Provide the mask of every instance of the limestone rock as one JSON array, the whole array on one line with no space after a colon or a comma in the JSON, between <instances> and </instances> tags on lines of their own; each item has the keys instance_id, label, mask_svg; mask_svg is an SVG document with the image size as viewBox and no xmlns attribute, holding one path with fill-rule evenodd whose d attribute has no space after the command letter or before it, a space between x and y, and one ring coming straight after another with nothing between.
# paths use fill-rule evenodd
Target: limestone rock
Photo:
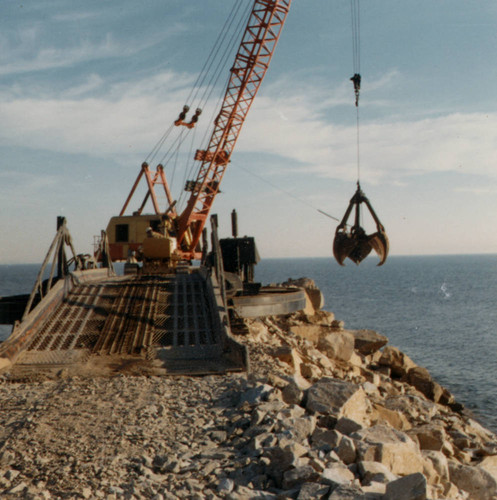
<instances>
[{"instance_id":1,"label":"limestone rock","mask_svg":"<svg viewBox=\"0 0 497 500\"><path fill-rule=\"evenodd\" d=\"M387 408L380 404L374 403L373 408L376 416L372 418L372 423L387 423L397 430L405 431L412 427L408 420L404 414L396 410L392 410Z\"/></svg>"},{"instance_id":2,"label":"limestone rock","mask_svg":"<svg viewBox=\"0 0 497 500\"><path fill-rule=\"evenodd\" d=\"M393 473L403 475L418 472L422 473L423 469L423 460L419 450L415 443L405 434L389 427L381 425L374 425L376 426L361 430L350 436L357 441L356 446L359 458L366 461L375 461L380 462L387 466Z\"/></svg>"},{"instance_id":3,"label":"limestone rock","mask_svg":"<svg viewBox=\"0 0 497 500\"><path fill-rule=\"evenodd\" d=\"M305 291L307 298L307 300L312 308L312 312L314 313L320 310L324 307L325 303L324 297L321 291L317 288L312 289L310 288L306 288Z\"/></svg>"},{"instance_id":4,"label":"limestone rock","mask_svg":"<svg viewBox=\"0 0 497 500\"><path fill-rule=\"evenodd\" d=\"M383 347L388 343L388 338L372 330L362 329L360 330L352 330L351 332L354 337L354 347L357 351L366 356L371 354L377 351Z\"/></svg>"},{"instance_id":5,"label":"limestone rock","mask_svg":"<svg viewBox=\"0 0 497 500\"><path fill-rule=\"evenodd\" d=\"M386 346L383 351L378 363L380 365L390 367L392 375L401 378L405 376L410 369L417 366L407 355L402 352L397 348L392 346Z\"/></svg>"},{"instance_id":6,"label":"limestone rock","mask_svg":"<svg viewBox=\"0 0 497 500\"><path fill-rule=\"evenodd\" d=\"M434 381L426 368L418 366L416 366L409 369L407 373L407 382L418 390L428 398L436 403L439 402L443 395L444 391L440 385Z\"/></svg>"},{"instance_id":7,"label":"limestone rock","mask_svg":"<svg viewBox=\"0 0 497 500\"><path fill-rule=\"evenodd\" d=\"M310 324L305 324L301 325L296 325L291 327L290 331L299 337L307 339L314 343L318 344L317 343L320 337L324 333L328 331L328 330L320 325Z\"/></svg>"},{"instance_id":8,"label":"limestone rock","mask_svg":"<svg viewBox=\"0 0 497 500\"><path fill-rule=\"evenodd\" d=\"M446 435L444 429L441 425L431 424L432 423L419 426L407 431L407 434L418 442L421 450L429 450L440 451L443 449L446 439Z\"/></svg>"},{"instance_id":9,"label":"limestone rock","mask_svg":"<svg viewBox=\"0 0 497 500\"><path fill-rule=\"evenodd\" d=\"M343 463L348 464L355 462L357 454L355 446L353 440L346 436L343 436L335 450L336 453Z\"/></svg>"},{"instance_id":10,"label":"limestone rock","mask_svg":"<svg viewBox=\"0 0 497 500\"><path fill-rule=\"evenodd\" d=\"M320 475L312 466L308 465L304 465L287 471L283 475L283 480L282 485L284 489L289 489L302 483L309 482L314 482L318 480Z\"/></svg>"},{"instance_id":11,"label":"limestone rock","mask_svg":"<svg viewBox=\"0 0 497 500\"><path fill-rule=\"evenodd\" d=\"M311 439L313 447L328 447L330 450L338 446L340 441L343 437L341 433L335 430L316 428L312 434Z\"/></svg>"},{"instance_id":12,"label":"limestone rock","mask_svg":"<svg viewBox=\"0 0 497 500\"><path fill-rule=\"evenodd\" d=\"M302 390L298 387L296 383L292 381L283 388L282 393L282 397L284 402L288 404L299 404L302 402L304 394Z\"/></svg>"},{"instance_id":13,"label":"limestone rock","mask_svg":"<svg viewBox=\"0 0 497 500\"><path fill-rule=\"evenodd\" d=\"M319 500L327 497L330 490L330 486L318 483L304 483L301 488L298 496L296 500Z\"/></svg>"},{"instance_id":14,"label":"limestone rock","mask_svg":"<svg viewBox=\"0 0 497 500\"><path fill-rule=\"evenodd\" d=\"M423 450L422 454L425 460L425 465L427 461L431 462L432 467L436 473L439 479L443 481L449 481L449 472L448 461L445 455L441 451ZM431 485L430 476L426 470L424 469L426 477L428 478L428 481Z\"/></svg>"},{"instance_id":15,"label":"limestone rock","mask_svg":"<svg viewBox=\"0 0 497 500\"><path fill-rule=\"evenodd\" d=\"M426 500L427 496L427 483L425 477L420 473L414 473L398 479L387 484L384 500Z\"/></svg>"},{"instance_id":16,"label":"limestone rock","mask_svg":"<svg viewBox=\"0 0 497 500\"><path fill-rule=\"evenodd\" d=\"M478 466L474 467L468 465L464 465L454 461L449 461L450 481L459 488L469 493L469 500L494 500L497 495L497 483L494 477L484 469Z\"/></svg>"},{"instance_id":17,"label":"limestone rock","mask_svg":"<svg viewBox=\"0 0 497 500\"><path fill-rule=\"evenodd\" d=\"M337 464L336 466L327 468L323 470L319 482L331 486L332 490L336 488L341 485L347 485L351 484L354 479L354 474L346 467L342 465Z\"/></svg>"},{"instance_id":18,"label":"limestone rock","mask_svg":"<svg viewBox=\"0 0 497 500\"><path fill-rule=\"evenodd\" d=\"M316 420L314 416L305 415L307 416L295 418L289 417L278 420L275 427L275 432L288 432L294 440L301 443L306 441L313 433L316 427Z\"/></svg>"},{"instance_id":19,"label":"limestone rock","mask_svg":"<svg viewBox=\"0 0 497 500\"><path fill-rule=\"evenodd\" d=\"M354 383L349 382L329 377L324 377L308 389L306 407L311 413L326 413L331 414L339 418L343 416L350 418L358 422L363 422L367 420L367 412L369 408L367 398L363 388Z\"/></svg>"},{"instance_id":20,"label":"limestone rock","mask_svg":"<svg viewBox=\"0 0 497 500\"><path fill-rule=\"evenodd\" d=\"M379 462L373 461L361 461L357 463L358 467L358 472L361 478L361 483L364 485L368 485L373 482L385 484L394 481L398 478L397 475L393 474L388 467L383 464Z\"/></svg>"},{"instance_id":21,"label":"limestone rock","mask_svg":"<svg viewBox=\"0 0 497 500\"><path fill-rule=\"evenodd\" d=\"M497 482L497 455L492 455L494 456L488 456L483 459L478 465L480 467L485 470L493 476L496 480Z\"/></svg>"},{"instance_id":22,"label":"limestone rock","mask_svg":"<svg viewBox=\"0 0 497 500\"><path fill-rule=\"evenodd\" d=\"M355 340L353 334L346 330L342 330L338 331L334 331L325 335L320 337L316 347L330 358L344 361L349 361L354 351L354 344Z\"/></svg>"},{"instance_id":23,"label":"limestone rock","mask_svg":"<svg viewBox=\"0 0 497 500\"><path fill-rule=\"evenodd\" d=\"M309 380L314 381L318 380L322 375L322 371L319 367L312 363L302 363L300 367L300 372L303 377Z\"/></svg>"},{"instance_id":24,"label":"limestone rock","mask_svg":"<svg viewBox=\"0 0 497 500\"><path fill-rule=\"evenodd\" d=\"M222 478L217 487L217 491L220 493L226 494L232 492L234 487L234 483L232 479L226 478Z\"/></svg>"},{"instance_id":25,"label":"limestone rock","mask_svg":"<svg viewBox=\"0 0 497 500\"><path fill-rule=\"evenodd\" d=\"M435 416L438 410L436 404L423 398L413 395L398 395L387 397L383 402L383 406L391 410L399 411L405 415L409 422L420 419L429 420Z\"/></svg>"},{"instance_id":26,"label":"limestone rock","mask_svg":"<svg viewBox=\"0 0 497 500\"><path fill-rule=\"evenodd\" d=\"M337 421L334 427L336 431L338 431L345 435L349 435L363 428L362 424L350 418L346 417L340 417Z\"/></svg>"},{"instance_id":27,"label":"limestone rock","mask_svg":"<svg viewBox=\"0 0 497 500\"><path fill-rule=\"evenodd\" d=\"M361 488L355 485L339 485L333 492L330 496L328 500L368 500L369 497L365 495Z\"/></svg>"}]
</instances>

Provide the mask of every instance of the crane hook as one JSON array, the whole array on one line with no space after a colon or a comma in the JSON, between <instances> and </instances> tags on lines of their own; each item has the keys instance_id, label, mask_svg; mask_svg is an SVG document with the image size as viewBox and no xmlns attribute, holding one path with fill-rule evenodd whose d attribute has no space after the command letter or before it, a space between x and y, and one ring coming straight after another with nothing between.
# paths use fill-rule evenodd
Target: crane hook
<instances>
[{"instance_id":1,"label":"crane hook","mask_svg":"<svg viewBox=\"0 0 497 500\"><path fill-rule=\"evenodd\" d=\"M355 99L355 106L358 107L360 90L361 82L361 76L359 73L355 73L350 79L353 83L354 87Z\"/></svg>"}]
</instances>

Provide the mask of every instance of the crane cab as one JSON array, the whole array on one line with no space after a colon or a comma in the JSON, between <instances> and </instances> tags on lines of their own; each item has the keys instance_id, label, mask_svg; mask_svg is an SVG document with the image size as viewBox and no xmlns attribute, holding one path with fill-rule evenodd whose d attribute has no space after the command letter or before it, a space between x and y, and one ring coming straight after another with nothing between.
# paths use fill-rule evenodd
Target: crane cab
<instances>
[{"instance_id":1,"label":"crane cab","mask_svg":"<svg viewBox=\"0 0 497 500\"><path fill-rule=\"evenodd\" d=\"M144 214L142 215L131 215L115 216L110 219L106 231L109 242L110 256L113 261L126 261L133 252L137 252L142 249L143 243L147 237L147 228L150 227L156 232L160 232L161 220L161 216L153 214Z\"/></svg>"}]
</instances>

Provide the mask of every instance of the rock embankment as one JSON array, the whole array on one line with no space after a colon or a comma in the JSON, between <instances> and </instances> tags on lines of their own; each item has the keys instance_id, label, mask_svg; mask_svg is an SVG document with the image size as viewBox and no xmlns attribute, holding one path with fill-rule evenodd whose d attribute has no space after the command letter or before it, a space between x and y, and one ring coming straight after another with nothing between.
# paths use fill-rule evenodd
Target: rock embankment
<instances>
[{"instance_id":1,"label":"rock embankment","mask_svg":"<svg viewBox=\"0 0 497 500\"><path fill-rule=\"evenodd\" d=\"M303 282L311 298L305 311L290 316L245 320L238 333L238 339L249 347L252 373L196 378L176 378L120 375L112 378L73 377L27 383L3 377L0 383L0 497L5 498L49 498L210 499L380 499L384 500L463 499L497 499L497 437L477 423L429 373L396 348L387 345L387 338L370 330L349 331L330 313L323 310L319 292L308 279Z\"/></svg>"}]
</instances>

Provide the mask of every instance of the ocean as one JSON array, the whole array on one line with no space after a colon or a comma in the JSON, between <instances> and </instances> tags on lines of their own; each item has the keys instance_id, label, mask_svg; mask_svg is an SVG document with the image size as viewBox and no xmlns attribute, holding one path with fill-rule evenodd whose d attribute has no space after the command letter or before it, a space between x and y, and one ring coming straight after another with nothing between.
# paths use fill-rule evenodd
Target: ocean
<instances>
[{"instance_id":1,"label":"ocean","mask_svg":"<svg viewBox=\"0 0 497 500\"><path fill-rule=\"evenodd\" d=\"M437 381L449 389L461 403L471 410L485 426L497 432L497 283L497 255L474 255L470 256L445 256L389 257L383 267L377 267L375 258L367 259L358 266L348 261L346 267L340 267L332 258L264 259L256 267L256 280L266 284L283 282L290 278L310 277L324 294L326 310L333 312L337 320L343 320L347 329L372 329L388 337L391 345L398 347L420 365L426 367ZM39 270L39 265L0 265L0 296L30 292ZM7 337L11 328L0 324L0 340Z\"/></svg>"}]
</instances>

